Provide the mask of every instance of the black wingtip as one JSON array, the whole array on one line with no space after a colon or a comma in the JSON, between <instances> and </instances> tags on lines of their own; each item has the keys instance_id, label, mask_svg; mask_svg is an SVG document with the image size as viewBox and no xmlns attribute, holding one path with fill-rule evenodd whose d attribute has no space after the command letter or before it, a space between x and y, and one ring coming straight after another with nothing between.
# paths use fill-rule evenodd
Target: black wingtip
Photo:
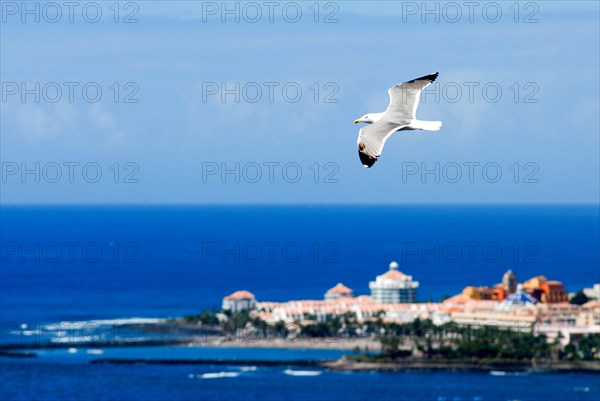
<instances>
[{"instance_id":1,"label":"black wingtip","mask_svg":"<svg viewBox=\"0 0 600 401\"><path fill-rule=\"evenodd\" d=\"M378 159L378 157L372 157L360 151L358 151L360 159L362 163L365 168L369 168L373 166Z\"/></svg>"},{"instance_id":2,"label":"black wingtip","mask_svg":"<svg viewBox=\"0 0 600 401\"><path fill-rule=\"evenodd\" d=\"M407 82L408 83L412 83L417 81L426 80L430 82L434 82L437 78L439 76L439 72L434 72L436 73L431 74L421 77L417 78Z\"/></svg>"}]
</instances>

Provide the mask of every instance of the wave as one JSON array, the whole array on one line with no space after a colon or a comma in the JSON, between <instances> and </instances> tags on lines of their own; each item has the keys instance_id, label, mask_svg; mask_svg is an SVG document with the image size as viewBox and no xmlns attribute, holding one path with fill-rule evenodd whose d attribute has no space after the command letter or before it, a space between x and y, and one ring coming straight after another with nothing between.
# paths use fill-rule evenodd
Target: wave
<instances>
[{"instance_id":1,"label":"wave","mask_svg":"<svg viewBox=\"0 0 600 401\"><path fill-rule=\"evenodd\" d=\"M42 331L38 329L30 330L21 329L23 330L21 331L12 331L8 333L15 336L17 336L21 335L26 336L30 336L42 334ZM26 327L27 327L27 325L23 325Z\"/></svg>"},{"instance_id":2,"label":"wave","mask_svg":"<svg viewBox=\"0 0 600 401\"><path fill-rule=\"evenodd\" d=\"M321 375L322 372L320 371L297 370L296 370L286 369L283 373L287 375L296 376L316 376Z\"/></svg>"},{"instance_id":3,"label":"wave","mask_svg":"<svg viewBox=\"0 0 600 401\"><path fill-rule=\"evenodd\" d=\"M154 324L166 321L167 319L159 318L129 317L131 318L99 319L80 321L64 321L49 323L38 324L33 327L24 323L20 325L20 330L13 330L9 332L10 335L15 336L33 337L38 336L44 341L48 340L52 342L62 343L73 342L88 342L94 340L102 340L108 337L115 340L133 340L130 332L122 338L122 332L117 330L111 331L111 329L119 326L139 324Z\"/></svg>"},{"instance_id":4,"label":"wave","mask_svg":"<svg viewBox=\"0 0 600 401\"><path fill-rule=\"evenodd\" d=\"M63 336L59 336L51 339L49 340L53 343L79 343L90 342L92 337L88 336L67 336L64 334L61 335Z\"/></svg>"},{"instance_id":5,"label":"wave","mask_svg":"<svg viewBox=\"0 0 600 401\"><path fill-rule=\"evenodd\" d=\"M128 318L101 319L82 321L62 321L60 322L47 324L43 328L48 331L64 330L66 325L68 327L75 326L80 326L99 325L103 326L133 324L146 324L159 323L168 319L162 318L153 318L133 317Z\"/></svg>"},{"instance_id":6,"label":"wave","mask_svg":"<svg viewBox=\"0 0 600 401\"><path fill-rule=\"evenodd\" d=\"M490 375L495 376L525 376L529 375L529 372L525 372L505 371L499 371L493 370L489 372Z\"/></svg>"},{"instance_id":7,"label":"wave","mask_svg":"<svg viewBox=\"0 0 600 401\"><path fill-rule=\"evenodd\" d=\"M213 373L207 373L195 376L204 379L228 378L233 378L238 377L240 373L236 372L217 372Z\"/></svg>"}]
</instances>

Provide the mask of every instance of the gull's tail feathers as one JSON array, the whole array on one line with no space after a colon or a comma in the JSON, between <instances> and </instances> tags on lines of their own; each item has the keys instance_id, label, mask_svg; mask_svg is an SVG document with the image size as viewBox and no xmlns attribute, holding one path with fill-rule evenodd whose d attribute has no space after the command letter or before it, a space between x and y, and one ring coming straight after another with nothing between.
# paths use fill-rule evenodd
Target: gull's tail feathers
<instances>
[{"instance_id":1,"label":"gull's tail feathers","mask_svg":"<svg viewBox=\"0 0 600 401\"><path fill-rule=\"evenodd\" d=\"M431 131L437 131L441 129L442 123L441 121L429 121L413 120L409 126L412 129L417 129Z\"/></svg>"}]
</instances>

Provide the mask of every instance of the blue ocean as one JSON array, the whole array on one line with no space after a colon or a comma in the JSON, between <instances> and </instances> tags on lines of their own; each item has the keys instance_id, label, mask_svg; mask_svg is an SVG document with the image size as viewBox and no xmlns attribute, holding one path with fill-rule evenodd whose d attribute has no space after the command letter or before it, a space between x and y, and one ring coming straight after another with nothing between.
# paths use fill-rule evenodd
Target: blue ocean
<instances>
[{"instance_id":1,"label":"blue ocean","mask_svg":"<svg viewBox=\"0 0 600 401\"><path fill-rule=\"evenodd\" d=\"M3 343L15 342L15 327L35 328L50 323L106 319L175 317L220 307L222 297L240 288L253 292L259 301L282 301L292 299L321 299L325 291L341 281L357 294L369 294L368 282L387 270L390 261L398 261L400 270L419 282L418 297L421 302L459 293L466 285L494 285L506 270L514 270L520 282L538 274L562 282L570 293L600 281L599 239L599 211L597 206L412 206L2 206L1 215L0 319ZM1 399L307 399L556 400L597 399L600 393L599 378L583 374L564 375L544 374L495 376L484 373L347 373L322 372L317 376L304 377L285 374L285 368L263 368L239 372L232 366L133 366L93 365L85 358L52 353L31 359L1 358ZM246 350L254 359L272 351L272 358L285 358L285 351ZM203 374L223 371L237 373L208 380Z\"/></svg>"},{"instance_id":2,"label":"blue ocean","mask_svg":"<svg viewBox=\"0 0 600 401\"><path fill-rule=\"evenodd\" d=\"M443 401L531 400L540 401L597 401L600 390L599 377L588 374L572 374L567 375L543 374L497 376L486 373L401 372L397 373L343 373L323 371L318 376L296 376L288 374L290 369L283 368L205 366L97 365L60 361L56 362L11 361L4 364L2 375L3 383L0 393L2 400L313 400L393 400L418 401L422 400ZM229 376L219 377L218 373L229 373Z\"/></svg>"}]
</instances>

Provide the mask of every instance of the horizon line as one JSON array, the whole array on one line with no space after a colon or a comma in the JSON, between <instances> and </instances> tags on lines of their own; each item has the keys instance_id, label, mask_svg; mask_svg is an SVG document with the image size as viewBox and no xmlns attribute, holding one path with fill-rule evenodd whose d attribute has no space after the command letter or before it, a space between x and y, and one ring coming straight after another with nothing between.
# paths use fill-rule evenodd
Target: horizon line
<instances>
[{"instance_id":1,"label":"horizon line","mask_svg":"<svg viewBox=\"0 0 600 401\"><path fill-rule=\"evenodd\" d=\"M396 206L400 207L405 206L596 206L600 208L600 202L505 202L501 203L487 202L417 202L395 203L360 203L356 202L342 203L330 203L326 202L318 203L255 203L230 202L220 203L206 203L162 202L158 203L142 202L114 202L103 203L83 202L79 203L61 202L50 202L46 203L36 202L6 203L0 202L0 207L31 206L158 206L249 206L290 206L294 207L301 206Z\"/></svg>"}]
</instances>

